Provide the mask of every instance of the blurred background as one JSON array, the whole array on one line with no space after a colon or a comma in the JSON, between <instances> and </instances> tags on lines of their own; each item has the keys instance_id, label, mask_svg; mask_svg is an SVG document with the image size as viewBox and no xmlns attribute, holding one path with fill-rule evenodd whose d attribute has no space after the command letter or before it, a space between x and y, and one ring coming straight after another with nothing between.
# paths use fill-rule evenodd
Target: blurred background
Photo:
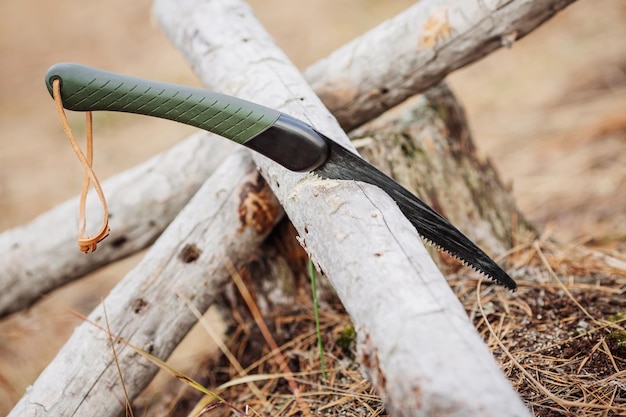
<instances>
[{"instance_id":1,"label":"blurred background","mask_svg":"<svg viewBox=\"0 0 626 417\"><path fill-rule=\"evenodd\" d=\"M510 49L499 51L473 65L452 74L447 81L467 111L473 135L481 154L495 164L505 182L510 183L522 211L540 227L552 230L552 236L563 242L586 240L622 251L626 250L626 3L622 0L580 0ZM66 141L43 77L48 67L57 62L72 61L130 75L200 86L184 60L152 20L149 0L77 1L3 0L0 4L0 231L18 226L80 192L83 171ZM87 314L138 259L137 255L56 292L32 309L0 321L0 415L5 414L60 348L78 322L64 309L68 307ZM304 3L285 0L251 0L256 15L297 66L303 69L348 41L413 4L410 0L312 0ZM133 166L181 141L195 129L163 120L115 113L96 113L95 117L95 168L101 180ZM84 130L83 114L70 114L70 122L79 136Z\"/></svg>"}]
</instances>

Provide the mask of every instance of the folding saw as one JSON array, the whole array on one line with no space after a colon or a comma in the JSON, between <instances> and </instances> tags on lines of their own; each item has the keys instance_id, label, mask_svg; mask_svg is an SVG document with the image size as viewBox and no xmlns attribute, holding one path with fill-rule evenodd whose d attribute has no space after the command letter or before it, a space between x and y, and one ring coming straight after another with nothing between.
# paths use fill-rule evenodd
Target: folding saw
<instances>
[{"instance_id":1,"label":"folding saw","mask_svg":"<svg viewBox=\"0 0 626 417\"><path fill-rule=\"evenodd\" d=\"M63 106L67 109L77 111L114 111L135 113L173 120L212 132L243 145L262 154L290 170L304 172L310 171L323 178L330 179L362 181L380 187L396 202L401 210L423 238L511 290L516 290L516 282L482 250L441 215L395 181L352 152L300 120L270 108L234 97L196 88L136 78L75 64L61 63L51 67L46 74L46 84L52 95L54 79L60 80L60 89Z\"/></svg>"}]
</instances>

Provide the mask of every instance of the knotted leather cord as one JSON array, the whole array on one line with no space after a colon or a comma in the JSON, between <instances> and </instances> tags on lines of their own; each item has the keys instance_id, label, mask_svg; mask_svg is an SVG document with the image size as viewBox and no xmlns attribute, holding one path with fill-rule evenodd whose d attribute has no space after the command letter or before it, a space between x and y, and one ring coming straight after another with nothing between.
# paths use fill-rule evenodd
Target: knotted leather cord
<instances>
[{"instance_id":1,"label":"knotted leather cord","mask_svg":"<svg viewBox=\"0 0 626 417\"><path fill-rule=\"evenodd\" d=\"M76 141L72 132L63 107L60 89L60 81L58 78L53 81L53 94L61 122L66 135L75 153L82 165L85 173L84 175L80 199L79 216L78 246L83 253L90 253L95 251L98 243L104 239L109 235L107 202L99 182L92 168L93 158L93 137L92 112L86 112L86 128L87 156L85 156ZM103 222L98 234L91 236L85 234L86 225L85 204L89 188L92 181L103 208Z\"/></svg>"}]
</instances>

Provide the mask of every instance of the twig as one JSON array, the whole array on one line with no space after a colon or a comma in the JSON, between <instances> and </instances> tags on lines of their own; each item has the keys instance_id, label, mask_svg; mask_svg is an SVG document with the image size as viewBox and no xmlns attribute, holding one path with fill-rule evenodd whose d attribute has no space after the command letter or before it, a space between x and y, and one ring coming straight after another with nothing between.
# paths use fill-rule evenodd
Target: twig
<instances>
[{"instance_id":1,"label":"twig","mask_svg":"<svg viewBox=\"0 0 626 417\"><path fill-rule=\"evenodd\" d=\"M235 356L226 345L221 338L203 316L197 308L186 299L181 296L191 311L198 319L201 325L207 332L211 338L216 344L220 350L226 357L242 378L248 376L247 372L242 366ZM247 382L249 388L259 400L264 401L266 400L266 396L250 381Z\"/></svg>"},{"instance_id":2,"label":"twig","mask_svg":"<svg viewBox=\"0 0 626 417\"><path fill-rule=\"evenodd\" d=\"M300 390L289 367L285 358L281 352L263 318L261 313L250 292L244 283L239 273L231 261L227 259L225 266L242 296L263 336L275 356L281 370L285 375L286 379L298 405L302 412L307 416L311 415L310 409L308 405L303 399L301 395Z\"/></svg>"},{"instance_id":3,"label":"twig","mask_svg":"<svg viewBox=\"0 0 626 417\"><path fill-rule=\"evenodd\" d=\"M106 307L104 300L101 300L103 307L104 316L105 316L106 329L114 360L122 388L123 388L125 401L125 411L127 416L133 417L134 415L129 395L126 386L119 362L111 330ZM120 340L120 338L116 337L116 340Z\"/></svg>"}]
</instances>

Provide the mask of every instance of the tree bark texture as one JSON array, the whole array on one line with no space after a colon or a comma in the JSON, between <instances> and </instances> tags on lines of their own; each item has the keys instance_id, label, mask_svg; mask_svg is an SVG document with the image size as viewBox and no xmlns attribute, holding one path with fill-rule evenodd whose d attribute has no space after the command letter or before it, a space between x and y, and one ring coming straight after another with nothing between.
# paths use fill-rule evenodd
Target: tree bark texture
<instances>
[{"instance_id":1,"label":"tree bark texture","mask_svg":"<svg viewBox=\"0 0 626 417\"><path fill-rule=\"evenodd\" d=\"M349 137L363 157L413 192L448 218L471 239L493 256L503 253L516 245L517 241L525 241L526 235L537 232L518 209L509 189L501 181L496 170L489 161L481 159L474 145L463 110L444 82L422 95L418 95L352 132ZM247 266L247 274L251 275L250 283L256 286L256 301L268 315L279 306L286 309L298 295L298 288L307 283L307 255L292 243L296 235L284 223L278 232L271 235L271 241L253 263ZM426 247L442 270L455 270L462 266L460 262L433 247ZM243 304L240 313L245 314L246 308Z\"/></svg>"},{"instance_id":2,"label":"tree bark texture","mask_svg":"<svg viewBox=\"0 0 626 417\"><path fill-rule=\"evenodd\" d=\"M177 215L203 183L230 152L233 147L225 140L207 132L201 132L193 135L180 144L134 168L119 174L103 182L103 189L109 204L111 235L98 245L98 250L87 256L78 250L77 242L78 218L78 197L71 199L38 217L24 226L11 229L0 234L0 317L31 305L47 292L83 276L99 267L130 255L150 245ZM97 213L100 208L98 198L92 192L87 201L87 213ZM88 220L100 221L100 216L92 215ZM95 223L90 230L97 228Z\"/></svg>"},{"instance_id":3,"label":"tree bark texture","mask_svg":"<svg viewBox=\"0 0 626 417\"><path fill-rule=\"evenodd\" d=\"M512 399L515 395L506 389L507 385L485 354L484 349L473 344L476 338L471 333L467 339L464 335L451 336L438 334L442 331L436 331L432 341L424 341L419 339L437 325L443 323L445 328L466 331L468 324L465 315L458 315L458 308L441 285L440 273L430 265L419 242L415 237L411 227L395 219L401 217L390 201L377 190L361 184L340 184L330 181L321 181L308 177L292 178L264 161L260 165L267 164L263 168L273 183L275 191L279 188L287 188L287 191L277 192L284 202L293 199L291 211L299 229L302 240L316 257L319 265L331 265L328 269L336 276L345 273L345 277L331 278L341 291L342 299L357 299L361 296L369 296L374 302L375 310L383 317L373 324L367 321L368 312L363 310L373 305L359 306L356 302L349 303L351 315L358 318L361 342L360 346L361 358L373 381L380 386L384 380L387 386L383 388L383 396L389 405L391 410L399 415L407 413L420 407L418 411L423 412L445 410L446 404L460 407L476 401L477 395L492 396L497 398L491 402L506 404L506 414L517 413L523 416L525 412L517 399L507 402L507 398ZM71 374L67 367L73 362L82 362L76 359L89 355L92 361L94 357L100 359L109 358L102 377L89 386L95 386L107 381L109 387L113 386L116 380L111 372L110 356L106 356L107 349L98 348L88 343L90 339L106 344L105 340L99 332L100 340L84 328L90 326L81 326L68 344L42 376L34 387L20 403L32 406L36 403L43 405L48 410L61 410L44 404L53 404L49 401L60 388L65 388L78 398L86 392L80 390L80 384L74 384L65 377L58 378L64 372ZM354 230L349 227L337 227L345 224L335 224L333 219L329 224L333 229L333 234L329 234L325 224L311 224L306 221L310 213L298 216L298 209L292 207L303 207L306 200L316 202L308 208L309 212L315 212L320 208L320 216L338 219L354 217L360 219L352 223L366 224L372 228L372 235L377 238L368 249L373 257L386 259L380 262L379 276L392 276L386 288L389 292L376 293L381 287L367 288L359 288L360 284L366 286L368 282L372 282L371 271L361 276L362 271L354 255L345 252L333 253L335 247L324 248L326 242L321 240L330 236L336 240L347 240L347 243L340 242L347 247L359 245L363 242L363 231ZM389 363L389 356L409 366L430 363L423 371L432 376L442 374L441 381L430 383L426 386L402 387L403 381L397 381L398 375L387 375L388 369L394 365ZM159 339L147 340L154 336L154 327L134 333L140 342L130 341L144 347L154 343L153 352L160 356L167 356L168 346L175 345L178 337L183 337L169 329L159 328ZM113 331L127 337L124 333L116 330L122 322L128 329L136 324L128 318L128 311L134 311L130 298L135 297L132 301L137 302L136 293L127 293L129 299L120 303L120 307L112 310L109 306L109 316L113 325ZM408 320L411 323L399 323L406 328L399 330L400 336L410 335L397 346L391 347L385 343L385 339L390 340L397 336L398 328L391 330L382 327L386 324L392 323L399 318L393 315L397 312L388 310L384 307L394 306L409 307L402 316L402 321L407 321L407 317L414 318L418 323ZM331 119L317 108L317 103L312 103L308 91L305 97L296 96L304 100L306 109L296 109L292 114L300 113L302 117L315 113L309 120L319 126ZM394 274L408 265L409 269L421 269L417 274L421 277L420 285L406 287L403 279L394 278ZM251 90L246 91L244 86L242 96L252 98L265 97L265 104L276 102L275 108L288 108L282 105L290 100L280 96L268 97ZM446 376L447 369L457 363L462 364L468 357L479 358L478 364L470 364L461 367L459 377L452 381L451 375ZM136 393L152 372L144 372L137 371L131 382L131 394ZM459 349L468 349L468 353L460 358L458 352L447 350L433 352L433 346L443 342L456 344ZM241 91L238 83L245 84L245 75L236 72L233 81L227 84L225 91L233 93ZM194 248L185 246L187 251L178 251L170 248L168 254L177 253L184 259L194 259L197 253ZM163 254L158 255L156 251L142 262L143 273L151 270L149 263L157 258L163 258ZM122 358L124 369L134 370L133 365L145 367L135 354L135 361ZM115 297L126 291L131 280L127 277L121 285L120 289L116 289L110 296ZM410 350L402 351L394 356L387 353L403 347L406 341L415 342ZM415 363L415 349L424 352L426 362ZM86 375L72 374L72 378L89 385ZM385 240L385 235L390 236L404 243L401 247ZM207 40L201 33L196 39L189 39L199 50L203 49L194 42ZM371 209L368 216L363 213L363 202L368 202ZM485 385L485 381L496 381L499 388L493 389ZM402 274L400 278L412 279L416 271L409 271L406 275ZM89 345L85 351L75 350L80 343ZM96 310L91 317L102 319L101 310ZM451 403L450 395L455 395L462 403ZM158 293L148 292L147 296L160 300ZM139 266L128 276L143 275L138 270ZM473 373L482 376L463 379L463 375L469 375ZM432 294L420 297L418 292L426 290ZM154 318L149 320L151 326L155 326L154 321L162 321L162 315L158 320ZM164 236L165 241L172 238L174 231ZM396 259L403 265L398 268L390 264L394 264ZM346 197L352 193L357 194L354 201ZM418 310L411 308L411 304L422 304ZM157 271L166 277L165 269L161 268ZM236 4L231 9L236 12L241 10ZM430 349L421 350L424 344L430 345ZM88 404L98 404L101 409L102 402L95 401ZM12 415L24 415L16 409ZM472 398L468 397L463 388L467 388ZM102 415L111 415L110 411L104 410ZM284 57L277 60L282 67ZM187 216L191 207L182 212ZM157 242L154 250L162 249ZM392 291L402 289L402 295ZM106 398L99 401L110 401L111 395ZM447 390L436 391L445 385ZM26 408L21 411L33 411L33 408ZM407 363L401 361L405 358L401 355L406 355ZM359 282L343 282L351 279ZM79 415L82 408L75 409ZM368 258L365 266L371 265ZM293 91L287 91L292 98ZM331 125L329 131L337 128ZM430 319L431 314L438 320ZM483 410L482 415L490 415ZM179 327L184 330L186 324ZM273 68L276 73L283 73ZM351 266L357 271L350 271ZM391 391L400 386L396 392ZM190 3L186 3L183 7L187 7ZM172 226L179 224L177 220ZM180 238L175 242L183 242ZM386 251L378 251L379 247ZM207 249L200 253L208 253ZM242 20L245 14L239 16ZM193 24L187 27L193 29ZM201 257L191 262L197 262ZM413 298L413 293L419 297ZM143 307L138 309L138 315ZM403 293L406 288L409 292ZM313 227L312 232L308 226ZM52 411L50 415L57 414ZM419 396L414 395L419 391ZM67 397L62 397L65 402ZM367 137L373 136L368 133ZM124 319L119 318L125 315ZM504 391L501 384L505 387Z\"/></svg>"},{"instance_id":4,"label":"tree bark texture","mask_svg":"<svg viewBox=\"0 0 626 417\"><path fill-rule=\"evenodd\" d=\"M123 338L132 344L160 358L167 358L197 320L188 304L203 312L219 297L230 277L226 267L228 261L239 267L248 262L250 255L262 242L282 215L282 209L256 169L247 151L239 150L230 156L202 187L150 249L142 260L111 292L89 316L89 320L106 329L104 306L112 333ZM8 416L15 417L38 416L116 416L121 413L124 396L111 350L115 347L129 397L133 398L147 385L158 369L129 347L119 343L110 346L106 332L85 321L76 330L63 348L16 405Z\"/></svg>"},{"instance_id":5,"label":"tree bark texture","mask_svg":"<svg viewBox=\"0 0 626 417\"><path fill-rule=\"evenodd\" d=\"M442 83L373 121L352 132L350 136L360 152L365 158L420 197L424 201L458 226L464 233L492 256L498 255L513 247L518 239L535 231L518 209L510 191L501 181L496 170L488 160L481 160L469 132L463 110L446 85ZM443 255L443 259L448 260L449 256Z\"/></svg>"},{"instance_id":6,"label":"tree bark texture","mask_svg":"<svg viewBox=\"0 0 626 417\"><path fill-rule=\"evenodd\" d=\"M503 34L518 32L524 35L571 2L562 0L490 2L469 2L472 6L460 13L460 0L442 6L440 0L423 0L398 16L368 32L305 71L306 78L344 128L361 125L396 104L441 79L454 68L460 54L466 64L481 57L498 46ZM66 220L76 218L77 197L45 213L26 225L3 232L0 236L0 260L4 267L0 273L0 317L33 304L40 296L101 266L134 253L150 244L164 229L227 153L227 141L211 139L204 141L197 136L150 161L104 182L103 186L111 207L112 236L100 244L97 252L85 257L75 246L76 233L75 224ZM489 39L491 43L479 39L474 43L466 39L480 35ZM419 42L430 46L424 50L415 47ZM457 53L438 53L443 48ZM462 50L458 47L459 39L464 39ZM98 204L94 198L89 204L94 208ZM455 28L446 36L448 25Z\"/></svg>"},{"instance_id":7,"label":"tree bark texture","mask_svg":"<svg viewBox=\"0 0 626 417\"><path fill-rule=\"evenodd\" d=\"M452 415L527 415L527 411L502 374L443 277L428 255L414 228L401 214L396 204L378 188L358 182L322 180L312 175L292 173L255 153L255 161L299 233L299 239L318 267L327 275L354 323L359 335L359 352L361 364L393 415L429 415L446 412ZM161 24L177 46L188 58L192 67L209 88L258 102L305 120L327 135L349 147L349 141L339 126L308 87L298 71L275 45L244 3L235 0L213 1L184 1L156 0L155 12Z\"/></svg>"},{"instance_id":8,"label":"tree bark texture","mask_svg":"<svg viewBox=\"0 0 626 417\"><path fill-rule=\"evenodd\" d=\"M347 131L352 129L373 118L418 92L424 91L445 78L450 72L476 61L502 46L510 46L518 39L528 34L575 0L423 0L339 49L306 70L306 76L311 85Z\"/></svg>"}]
</instances>

